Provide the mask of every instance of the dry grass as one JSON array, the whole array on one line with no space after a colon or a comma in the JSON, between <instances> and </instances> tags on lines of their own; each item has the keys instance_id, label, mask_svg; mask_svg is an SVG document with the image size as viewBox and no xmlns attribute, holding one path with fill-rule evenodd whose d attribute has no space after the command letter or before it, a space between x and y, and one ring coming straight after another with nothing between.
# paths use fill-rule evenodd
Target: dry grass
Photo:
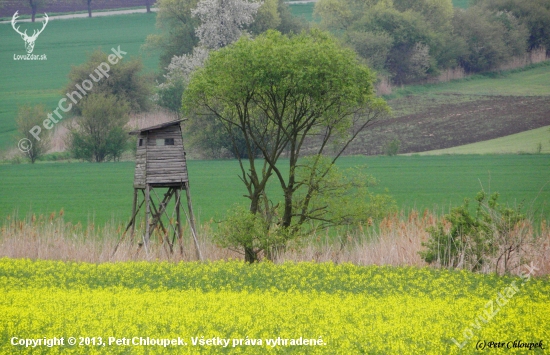
<instances>
[{"instance_id":1,"label":"dry grass","mask_svg":"<svg viewBox=\"0 0 550 355\"><path fill-rule=\"evenodd\" d=\"M499 67L499 70L511 70L524 67L529 65L539 63L548 60L546 53L546 48L542 47L544 48L539 48L532 51L524 54L523 56L515 57L509 62Z\"/></svg>"},{"instance_id":2,"label":"dry grass","mask_svg":"<svg viewBox=\"0 0 550 355\"><path fill-rule=\"evenodd\" d=\"M447 69L444 71L438 76L429 81L431 82L429 83L440 83L449 82L449 81L462 79L466 77L466 73L464 69L461 67L456 67L458 68L453 68Z\"/></svg>"},{"instance_id":3,"label":"dry grass","mask_svg":"<svg viewBox=\"0 0 550 355\"><path fill-rule=\"evenodd\" d=\"M550 59L546 54L546 48L542 47L528 52L521 56L515 57L509 62L500 66L495 70L499 71L504 71L522 68L527 66L545 61ZM459 80L469 76L469 74L461 67L454 68L450 68L443 71L437 76L428 79L426 82L432 84L448 82L454 80ZM391 94L391 87L389 83L382 88L389 88L389 92L383 91L385 92L376 92L382 95ZM379 84L382 85L383 81Z\"/></svg>"},{"instance_id":4,"label":"dry grass","mask_svg":"<svg viewBox=\"0 0 550 355\"><path fill-rule=\"evenodd\" d=\"M379 81L375 86L375 90L377 95L388 95L392 93L392 90L391 81L389 78L381 76Z\"/></svg>"},{"instance_id":5,"label":"dry grass","mask_svg":"<svg viewBox=\"0 0 550 355\"><path fill-rule=\"evenodd\" d=\"M154 236L149 251L138 247L139 237L132 241L125 237L115 253L113 253L124 229L122 224L109 223L100 228L91 224L87 227L64 222L63 211L57 214L19 219L14 216L6 219L0 233L0 257L79 261L96 263L134 260L195 261L195 251L188 229L184 229L185 233L181 250L177 244L171 254L167 243L162 243L159 235ZM275 262L280 263L287 261L312 261L319 262L352 263L358 265L382 265L423 267L427 265L420 257L418 252L424 249L421 243L429 239L427 228L435 225L442 219L427 211L421 214L413 210L407 217L395 215L385 218L375 227L370 227L353 232L327 242L326 234L313 236L303 247L297 248L290 247L277 255ZM535 243L527 243L520 254L515 254L515 261L524 264L531 261L540 269L537 274L550 274L550 230L543 221ZM212 260L243 259L242 253L221 248L214 244L208 236L213 234L210 224L204 224L199 230L201 252L205 259ZM522 232L526 230L531 233L530 238L534 237L532 225L528 224ZM494 272L494 266L488 266L483 272Z\"/></svg>"}]
</instances>

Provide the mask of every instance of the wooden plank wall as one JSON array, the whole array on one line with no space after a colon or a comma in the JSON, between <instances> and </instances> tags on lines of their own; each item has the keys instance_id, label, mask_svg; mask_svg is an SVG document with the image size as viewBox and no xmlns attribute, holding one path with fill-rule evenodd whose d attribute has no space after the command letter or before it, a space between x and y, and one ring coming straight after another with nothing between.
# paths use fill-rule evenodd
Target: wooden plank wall
<instances>
[{"instance_id":1,"label":"wooden plank wall","mask_svg":"<svg viewBox=\"0 0 550 355\"><path fill-rule=\"evenodd\" d=\"M146 176L146 155L147 133L143 131L138 137L137 142L136 159L136 163L134 179L134 188L145 188ZM143 145L139 147L139 140L143 138Z\"/></svg>"},{"instance_id":2,"label":"wooden plank wall","mask_svg":"<svg viewBox=\"0 0 550 355\"><path fill-rule=\"evenodd\" d=\"M151 184L165 184L184 182L188 181L187 169L182 137L181 129L179 125L174 125L149 132L146 146L147 150L146 163L146 183ZM167 138L174 138L174 145L156 146L156 139L165 139Z\"/></svg>"}]
</instances>

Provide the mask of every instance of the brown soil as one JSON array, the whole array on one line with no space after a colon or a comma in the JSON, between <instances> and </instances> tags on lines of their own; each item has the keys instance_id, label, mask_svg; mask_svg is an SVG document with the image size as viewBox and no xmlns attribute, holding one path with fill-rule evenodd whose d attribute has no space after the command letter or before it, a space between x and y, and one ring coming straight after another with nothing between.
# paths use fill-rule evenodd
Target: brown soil
<instances>
[{"instance_id":1,"label":"brown soil","mask_svg":"<svg viewBox=\"0 0 550 355\"><path fill-rule=\"evenodd\" d=\"M501 137L545 126L550 124L550 98L533 96L526 97L510 96L484 96L473 98L450 97L445 100L454 102L448 103L434 102L433 107L425 102L415 104L416 97L409 97L388 102L397 113L393 118L376 123L358 139L348 150L346 154L362 154L371 155L384 154L384 145L395 138L401 142L399 153L411 153L452 147ZM409 114L398 113L404 107L408 107Z\"/></svg>"}]
</instances>

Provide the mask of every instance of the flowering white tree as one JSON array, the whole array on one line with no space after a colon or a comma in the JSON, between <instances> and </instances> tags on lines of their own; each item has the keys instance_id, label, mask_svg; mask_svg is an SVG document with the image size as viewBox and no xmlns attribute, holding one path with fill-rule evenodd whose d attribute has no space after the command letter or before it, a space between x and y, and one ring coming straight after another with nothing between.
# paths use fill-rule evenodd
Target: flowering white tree
<instances>
[{"instance_id":1,"label":"flowering white tree","mask_svg":"<svg viewBox=\"0 0 550 355\"><path fill-rule=\"evenodd\" d=\"M251 2L240 0L202 0L198 4L196 9L192 11L193 16L197 17L201 20L201 24L196 30L196 35L200 40L200 44L206 48L216 50L234 42L241 36L243 27L253 22L261 3Z\"/></svg>"},{"instance_id":2,"label":"flowering white tree","mask_svg":"<svg viewBox=\"0 0 550 355\"><path fill-rule=\"evenodd\" d=\"M171 62L166 69L169 70L165 76L167 84L176 81L182 81L186 87L189 82L191 73L197 68L203 66L204 63L208 56L209 50L204 47L194 47L192 54L185 54L181 56L174 56ZM161 86L165 84L164 82Z\"/></svg>"},{"instance_id":3,"label":"flowering white tree","mask_svg":"<svg viewBox=\"0 0 550 355\"><path fill-rule=\"evenodd\" d=\"M167 68L166 81L158 86L159 93L156 97L157 101L162 101L173 110L177 110L180 104L182 91L188 84L192 73L195 69L202 66L208 57L209 51L218 49L234 42L241 36L243 27L252 23L255 15L262 4L261 2L249 2L245 0L201 0L195 9L190 12L201 20L201 25L196 28L196 34L199 39L199 46L195 47L192 53L173 57Z\"/></svg>"}]
</instances>

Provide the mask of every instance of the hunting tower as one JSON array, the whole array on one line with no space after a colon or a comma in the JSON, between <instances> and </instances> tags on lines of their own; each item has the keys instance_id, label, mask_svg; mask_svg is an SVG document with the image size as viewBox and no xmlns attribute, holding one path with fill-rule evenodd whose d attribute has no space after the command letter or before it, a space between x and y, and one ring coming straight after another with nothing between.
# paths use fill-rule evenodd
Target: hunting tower
<instances>
[{"instance_id":1,"label":"hunting tower","mask_svg":"<svg viewBox=\"0 0 550 355\"><path fill-rule=\"evenodd\" d=\"M130 132L131 135L137 135L136 163L134 177L134 193L132 213L132 217L124 233L130 229L130 239L134 236L136 217L145 202L145 229L142 244L148 250L151 235L157 230L162 237L162 243L169 247L172 253L176 235L180 245L180 250L183 254L182 233L180 214L182 190L185 190L188 210L187 218L194 240L197 258L201 259L194 222L186 160L186 155L183 144L182 133L180 123L184 120L176 120ZM174 210L171 216L167 213L167 207L173 196L175 199ZM155 189L167 189L161 199ZM144 199L139 202L140 191ZM167 218L166 225L163 221L163 216ZM171 241L169 235L173 231L173 237ZM176 219L175 226L173 222L175 214ZM158 205L154 202L156 197Z\"/></svg>"}]
</instances>

